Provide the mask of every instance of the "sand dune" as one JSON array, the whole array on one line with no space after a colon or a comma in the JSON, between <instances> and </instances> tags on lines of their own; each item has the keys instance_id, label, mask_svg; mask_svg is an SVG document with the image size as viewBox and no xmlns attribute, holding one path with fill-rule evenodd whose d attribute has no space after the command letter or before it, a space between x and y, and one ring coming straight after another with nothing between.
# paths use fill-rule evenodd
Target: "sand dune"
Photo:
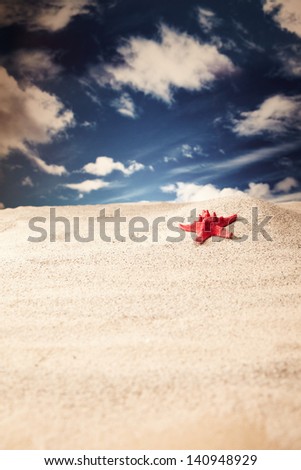
<instances>
[{"instance_id":1,"label":"sand dune","mask_svg":"<svg viewBox=\"0 0 301 470\"><path fill-rule=\"evenodd\" d=\"M158 203L107 205L106 213L111 214L119 207L128 220L120 229L127 239L123 242L113 239L110 243L100 240L97 231L94 242L80 243L75 240L71 229L71 242L64 242L63 224L57 224L57 242L49 241L49 208L22 207L0 211L1 328L0 333L0 447L7 449L29 449L232 448L249 449L253 448L298 449L301 444L301 297L300 293L301 223L300 205L279 206L245 197L221 199L191 204ZM219 216L238 212L240 219L234 226L235 240L209 241L197 247L188 234L183 241L176 243L166 239L179 234L170 232L164 223L159 224L157 241L152 240L152 226L156 217L188 217L192 208L216 210ZM103 206L56 207L56 216L78 217L83 237L88 217L97 218ZM147 240L140 244L130 240L128 222L133 216L144 216L151 224ZM39 243L30 243L27 237L40 235L29 230L28 221L35 216L46 217L47 239ZM257 241L252 240L252 207L258 207L259 220L273 216L265 228L272 241L268 241L260 233ZM249 237L243 243L236 240L243 235ZM107 227L107 234L112 236L112 227Z\"/></svg>"}]
</instances>

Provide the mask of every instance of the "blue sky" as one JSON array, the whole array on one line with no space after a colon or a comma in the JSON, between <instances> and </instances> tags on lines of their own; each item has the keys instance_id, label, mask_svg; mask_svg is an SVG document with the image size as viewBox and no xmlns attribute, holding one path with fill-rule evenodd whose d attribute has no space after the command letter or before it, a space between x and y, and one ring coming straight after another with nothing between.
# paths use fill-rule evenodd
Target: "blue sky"
<instances>
[{"instance_id":1,"label":"blue sky","mask_svg":"<svg viewBox=\"0 0 301 470\"><path fill-rule=\"evenodd\" d=\"M245 193L255 197L279 200L301 199L301 135L301 3L297 0L188 0L184 1L158 0L58 0L34 2L0 0L0 207L84 204L167 200L188 201Z\"/></svg>"}]
</instances>

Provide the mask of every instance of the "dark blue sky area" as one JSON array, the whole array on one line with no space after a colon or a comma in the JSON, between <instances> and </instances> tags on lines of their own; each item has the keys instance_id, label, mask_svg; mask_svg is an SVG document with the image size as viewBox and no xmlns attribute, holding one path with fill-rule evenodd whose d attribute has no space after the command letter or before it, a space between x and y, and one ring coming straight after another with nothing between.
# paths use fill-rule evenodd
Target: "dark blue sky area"
<instances>
[{"instance_id":1,"label":"dark blue sky area","mask_svg":"<svg viewBox=\"0 0 301 470\"><path fill-rule=\"evenodd\" d=\"M0 206L90 204L112 202L174 200L182 201L199 200L245 192L254 197L279 200L301 199L301 137L301 6L290 0L231 0L186 1L158 0L98 0L58 0L34 2L0 0Z\"/></svg>"}]
</instances>

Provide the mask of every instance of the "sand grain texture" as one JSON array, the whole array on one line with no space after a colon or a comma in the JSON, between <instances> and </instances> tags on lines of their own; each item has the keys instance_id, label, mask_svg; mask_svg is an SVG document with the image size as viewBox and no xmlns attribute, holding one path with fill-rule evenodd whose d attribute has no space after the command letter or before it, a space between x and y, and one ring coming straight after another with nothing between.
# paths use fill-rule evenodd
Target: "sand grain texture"
<instances>
[{"instance_id":1,"label":"sand grain texture","mask_svg":"<svg viewBox=\"0 0 301 470\"><path fill-rule=\"evenodd\" d=\"M301 304L300 300L301 216L296 206L285 207L246 198L229 198L190 204L120 204L122 216L144 215L150 222L156 217L188 216L191 208L216 210L219 215L229 215L235 212L251 221L252 206L258 206L260 217L273 216L267 228L274 241L268 242L260 234L257 242L251 240L251 225L235 224L235 236L246 234L250 237L242 244L229 239L221 242L208 241L202 246L195 246L189 235L180 243L165 241L170 232L160 223L158 242L135 243L131 241L106 243L97 238L91 243L65 242L59 230L57 242L29 243L28 220L34 216L49 217L49 207L6 209L0 212L1 327L0 332L0 445L2 449L102 449L259 448L299 449L301 444ZM84 230L88 216L97 217L101 206L57 207L57 215L78 216ZM109 205L106 212L111 214L118 205Z\"/></svg>"}]
</instances>

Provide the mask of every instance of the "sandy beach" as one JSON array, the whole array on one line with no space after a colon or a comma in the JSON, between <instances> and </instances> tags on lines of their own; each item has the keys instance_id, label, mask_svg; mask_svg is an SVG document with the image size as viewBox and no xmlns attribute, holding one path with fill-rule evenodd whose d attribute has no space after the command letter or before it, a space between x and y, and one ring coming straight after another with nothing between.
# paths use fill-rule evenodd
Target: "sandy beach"
<instances>
[{"instance_id":1,"label":"sandy beach","mask_svg":"<svg viewBox=\"0 0 301 470\"><path fill-rule=\"evenodd\" d=\"M57 225L57 241L29 242L27 237L40 235L29 230L28 223L33 216L49 218L49 207L23 207L0 211L1 326L0 331L0 447L4 449L301 449L301 268L301 203L275 204L252 199L235 197L195 203L153 203L57 207L56 216L79 217L83 234L89 217L97 218L104 206L108 215L120 208L127 221L121 229L127 240L103 242L96 233L94 242L80 243L71 235L71 242L65 242L62 223ZM249 223L235 222L235 237L248 236L244 243L237 240L208 241L197 247L188 233L182 242L167 241L169 232L165 223L158 225L158 241L152 240L152 225L155 217L188 217L194 207L198 213L203 209L215 210L220 217L237 213ZM144 216L150 223L148 239L140 244L129 239L128 220L135 216ZM265 227L272 240L268 241L259 233L257 241L252 240L252 207L258 207L259 220L273 216ZM109 224L106 234L113 235Z\"/></svg>"}]
</instances>

